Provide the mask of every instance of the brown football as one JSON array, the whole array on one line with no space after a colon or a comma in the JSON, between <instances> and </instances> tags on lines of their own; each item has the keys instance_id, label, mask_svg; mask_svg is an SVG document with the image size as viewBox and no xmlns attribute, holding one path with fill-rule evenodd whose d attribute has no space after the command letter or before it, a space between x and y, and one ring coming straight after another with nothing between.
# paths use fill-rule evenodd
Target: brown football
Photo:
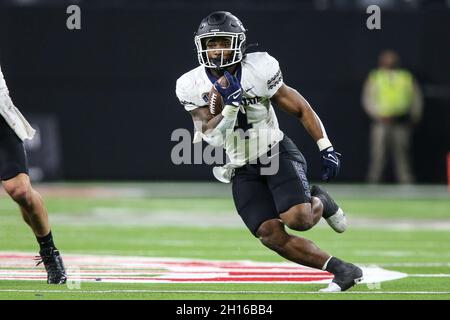
<instances>
[{"instance_id":1,"label":"brown football","mask_svg":"<svg viewBox=\"0 0 450 320\"><path fill-rule=\"evenodd\" d=\"M223 100L221 95L216 89L213 85L212 88L209 93L208 97L209 105L209 110L211 114L215 116L221 113L223 109ZM225 88L229 85L227 80L225 76L223 76L218 79L218 81L221 86L221 87Z\"/></svg>"}]
</instances>

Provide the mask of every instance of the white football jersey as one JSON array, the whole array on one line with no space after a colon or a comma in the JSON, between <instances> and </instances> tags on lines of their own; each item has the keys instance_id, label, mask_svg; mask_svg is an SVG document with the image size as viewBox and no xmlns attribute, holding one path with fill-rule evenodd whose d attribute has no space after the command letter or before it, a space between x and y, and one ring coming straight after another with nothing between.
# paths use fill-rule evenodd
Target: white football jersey
<instances>
[{"instance_id":1,"label":"white football jersey","mask_svg":"<svg viewBox=\"0 0 450 320\"><path fill-rule=\"evenodd\" d=\"M8 89L5 81L0 66L0 117L4 118L6 122L22 141L26 139L32 139L35 133L35 131L21 113L14 105L9 95Z\"/></svg>"},{"instance_id":2,"label":"white football jersey","mask_svg":"<svg viewBox=\"0 0 450 320\"><path fill-rule=\"evenodd\" d=\"M224 142L224 146L226 153L234 167L238 167L266 153L273 145L282 140L284 134L279 128L278 121L272 105L270 99L283 84L282 74L277 60L265 52L256 52L247 54L241 62L241 86L243 90L243 97L238 118L236 122L236 127L241 128L246 134L227 135ZM177 81L176 88L176 95L187 112L200 107L208 106L208 96L213 84L202 65L182 75ZM194 138L194 142L199 141Z\"/></svg>"},{"instance_id":3,"label":"white football jersey","mask_svg":"<svg viewBox=\"0 0 450 320\"><path fill-rule=\"evenodd\" d=\"M1 65L0 68L0 93L4 92L8 92L8 91L5 80L3 74L1 70Z\"/></svg>"}]
</instances>

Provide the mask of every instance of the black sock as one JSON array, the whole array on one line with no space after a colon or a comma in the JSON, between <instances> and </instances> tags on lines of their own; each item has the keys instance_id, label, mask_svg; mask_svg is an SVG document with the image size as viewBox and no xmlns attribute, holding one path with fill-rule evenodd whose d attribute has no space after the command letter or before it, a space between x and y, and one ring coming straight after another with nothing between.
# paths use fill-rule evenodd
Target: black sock
<instances>
[{"instance_id":1,"label":"black sock","mask_svg":"<svg viewBox=\"0 0 450 320\"><path fill-rule=\"evenodd\" d=\"M327 271L333 274L340 271L341 267L344 263L343 261L335 257L331 257L331 258L328 262L327 266L326 267L326 271Z\"/></svg>"},{"instance_id":2,"label":"black sock","mask_svg":"<svg viewBox=\"0 0 450 320\"><path fill-rule=\"evenodd\" d=\"M43 237L37 237L36 235L36 238L39 244L41 250L45 249L52 248L56 249L53 239L51 231L50 230L49 234Z\"/></svg>"}]
</instances>

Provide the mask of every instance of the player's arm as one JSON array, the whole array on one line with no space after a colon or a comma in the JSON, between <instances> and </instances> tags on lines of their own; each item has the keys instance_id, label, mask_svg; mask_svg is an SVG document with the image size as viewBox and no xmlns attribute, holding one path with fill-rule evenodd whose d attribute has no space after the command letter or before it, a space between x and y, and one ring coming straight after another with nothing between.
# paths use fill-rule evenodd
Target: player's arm
<instances>
[{"instance_id":1,"label":"player's arm","mask_svg":"<svg viewBox=\"0 0 450 320\"><path fill-rule=\"evenodd\" d=\"M219 114L215 116L211 115L210 111L209 111L208 107L199 107L189 112L191 115L196 128L203 133L206 133L207 131L215 129L222 119L223 119L223 115Z\"/></svg>"},{"instance_id":2,"label":"player's arm","mask_svg":"<svg viewBox=\"0 0 450 320\"><path fill-rule=\"evenodd\" d=\"M322 156L322 180L328 181L339 173L340 162L337 154L328 138L324 127L320 119L306 100L298 91L284 84L283 84L271 98L271 101L276 105L288 113L299 119L309 134L317 144Z\"/></svg>"},{"instance_id":3,"label":"player's arm","mask_svg":"<svg viewBox=\"0 0 450 320\"><path fill-rule=\"evenodd\" d=\"M222 146L226 135L228 130L232 130L234 128L237 116L238 109L236 107L226 106L225 107L221 114L214 116L211 115L207 107L200 107L190 111L194 124L196 131L200 132L203 139L208 143L214 146Z\"/></svg>"},{"instance_id":4,"label":"player's arm","mask_svg":"<svg viewBox=\"0 0 450 320\"><path fill-rule=\"evenodd\" d=\"M299 119L312 138L317 142L321 139L327 138L325 130L319 118L310 105L298 91L284 84L283 84L272 97L271 101L279 107L288 113Z\"/></svg>"},{"instance_id":5,"label":"player's arm","mask_svg":"<svg viewBox=\"0 0 450 320\"><path fill-rule=\"evenodd\" d=\"M224 136L227 130L234 127L238 111L236 107L227 105L223 108L222 113L215 116L211 115L208 107L199 105L200 100L194 95L195 89L194 83L190 77L185 75L177 80L176 87L176 94L180 102L189 113L191 114L194 124L195 131L194 142L198 142L202 139L215 146L221 146L224 140ZM226 98L225 105L228 101Z\"/></svg>"},{"instance_id":6,"label":"player's arm","mask_svg":"<svg viewBox=\"0 0 450 320\"><path fill-rule=\"evenodd\" d=\"M227 72L224 73L224 74L229 84L227 88L223 88L216 82L214 85L221 95L224 101L224 107L221 113L213 117L210 113L208 108L196 108L190 112L193 119L195 128L203 134L203 139L213 146L219 146L223 145L224 139L227 135L227 131L234 128L239 110L239 105L242 98L242 89L239 82L236 77Z\"/></svg>"}]
</instances>

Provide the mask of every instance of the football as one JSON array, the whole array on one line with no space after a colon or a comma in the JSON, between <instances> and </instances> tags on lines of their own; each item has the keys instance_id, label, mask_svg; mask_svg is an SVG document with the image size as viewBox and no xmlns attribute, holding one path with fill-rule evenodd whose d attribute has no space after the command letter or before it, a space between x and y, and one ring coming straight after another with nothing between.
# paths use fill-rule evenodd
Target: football
<instances>
[{"instance_id":1,"label":"football","mask_svg":"<svg viewBox=\"0 0 450 320\"><path fill-rule=\"evenodd\" d=\"M212 88L209 93L208 97L209 105L209 110L212 115L215 116L221 113L223 108L223 100L221 95L216 89L213 85ZM221 87L225 88L229 85L227 80L225 76L223 76L218 79L218 83L219 83Z\"/></svg>"}]
</instances>

